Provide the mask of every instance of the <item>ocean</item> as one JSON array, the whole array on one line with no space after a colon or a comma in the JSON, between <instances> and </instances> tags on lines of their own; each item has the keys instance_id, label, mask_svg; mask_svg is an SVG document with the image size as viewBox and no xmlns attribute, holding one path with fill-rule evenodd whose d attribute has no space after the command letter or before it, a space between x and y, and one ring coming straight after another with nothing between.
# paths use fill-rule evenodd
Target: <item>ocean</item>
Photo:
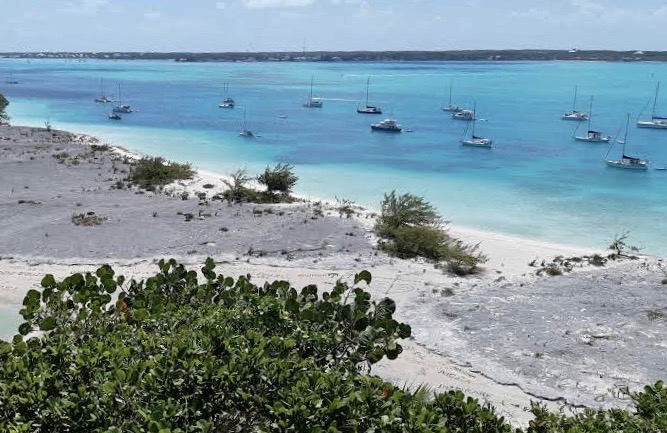
<instances>
[{"instance_id":1,"label":"ocean","mask_svg":"<svg viewBox=\"0 0 667 433\"><path fill-rule=\"evenodd\" d=\"M667 81L667 63L541 62L232 63L181 63L161 61L81 61L0 59L0 74L12 72L19 85L0 84L0 89L11 102L8 111L15 125L43 126L47 121L55 128L87 133L140 152L190 162L203 169L227 174L242 166L259 173L267 164L290 162L299 176L296 193L330 199L345 198L377 210L384 193L394 190L425 196L454 225L569 245L604 248L618 235L629 231L628 242L648 254L667 255L667 172L653 169L667 164L667 131L634 128L637 117L649 118L656 81ZM643 173L606 167L604 156L619 157L620 143L585 143L572 140L574 130L585 134L586 124L561 120L562 113L571 109L575 85L579 87L577 108L588 112L589 96L595 95L593 127L611 136L621 135L627 112L632 118L625 152L651 160L651 169ZM467 126L441 110L447 101L451 81L454 103L469 108L476 102L479 120L475 132L494 140L493 149L461 147L460 143ZM114 124L106 118L112 106L95 103L102 78L111 97L121 85L123 101L136 111ZM394 116L409 132L391 134L372 132L369 124ZM384 116L358 115L355 109L364 96L370 75L370 104L382 107ZM229 83L229 93L237 102L236 110L218 109L223 83ZM303 107L313 78L314 94L325 101L322 109ZM245 113L249 127L260 136L252 140L237 136ZM658 101L667 115L667 94Z\"/></svg>"}]
</instances>

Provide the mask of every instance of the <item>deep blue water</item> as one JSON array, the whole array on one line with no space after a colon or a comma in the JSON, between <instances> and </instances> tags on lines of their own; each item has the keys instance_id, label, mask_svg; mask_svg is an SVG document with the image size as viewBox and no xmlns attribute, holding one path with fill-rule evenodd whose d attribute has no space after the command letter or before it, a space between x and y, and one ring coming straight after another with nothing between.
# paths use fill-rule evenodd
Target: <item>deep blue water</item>
<instances>
[{"instance_id":1,"label":"deep blue water","mask_svg":"<svg viewBox=\"0 0 667 433\"><path fill-rule=\"evenodd\" d=\"M640 173L608 168L603 161L610 145L575 142L572 137L576 123L559 120L561 113L571 108L575 83L579 88L578 108L588 110L589 96L595 94L594 127L614 136L622 128L627 111L632 113L633 124L642 111L645 118L656 81L667 81L667 64L639 63L454 63L250 63L190 64L165 62L88 61L84 62L0 60L0 73L11 70L21 85L1 87L11 101L10 110L14 124L42 125L48 119L54 127L90 133L140 151L188 161L206 169L226 173L243 166L259 171L268 163L283 161L294 163L301 178L296 192L315 196L348 198L378 208L382 194L392 189L424 195L454 224L574 245L605 247L616 234L630 230L630 241L652 254L667 254L667 225L662 222L667 212L667 172L652 170ZM459 143L466 126L441 111L452 79L455 103L469 107L477 101L478 114L477 133L494 139L494 149L462 148ZM650 159L653 167L667 165L667 132L629 128L628 153ZM386 116L356 115L355 108L365 92L366 76L371 75L370 100L413 132L394 135L370 132L370 124ZM120 83L124 100L138 110L115 125L106 120L107 108L95 103L103 77L111 94ZM315 81L315 94L324 98L324 109L303 108L312 76ZM223 82L229 82L231 95L237 100L237 110L218 109ZM237 135L245 110L250 127L261 136L251 141ZM667 93L660 101L667 114ZM609 155L616 156L621 151L616 144Z\"/></svg>"}]
</instances>

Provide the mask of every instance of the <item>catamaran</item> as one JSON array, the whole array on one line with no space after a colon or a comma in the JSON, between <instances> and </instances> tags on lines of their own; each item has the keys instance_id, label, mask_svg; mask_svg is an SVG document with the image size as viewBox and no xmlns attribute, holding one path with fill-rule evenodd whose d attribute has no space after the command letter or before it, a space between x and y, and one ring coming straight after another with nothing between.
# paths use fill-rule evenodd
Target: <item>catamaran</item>
<instances>
[{"instance_id":1,"label":"catamaran","mask_svg":"<svg viewBox=\"0 0 667 433\"><path fill-rule=\"evenodd\" d=\"M562 117L563 120L586 121L588 117L587 113L576 109L578 86L575 86L573 105L572 111L564 113Z\"/></svg>"},{"instance_id":2,"label":"catamaran","mask_svg":"<svg viewBox=\"0 0 667 433\"><path fill-rule=\"evenodd\" d=\"M375 124L371 124L371 129L374 131L378 131L394 133L398 133L402 132L402 125L398 124L395 119L389 119L389 118Z\"/></svg>"},{"instance_id":3,"label":"catamaran","mask_svg":"<svg viewBox=\"0 0 667 433\"><path fill-rule=\"evenodd\" d=\"M474 121L475 119L475 114L474 110L462 109L460 111L452 113L452 118L456 120L470 121Z\"/></svg>"},{"instance_id":4,"label":"catamaran","mask_svg":"<svg viewBox=\"0 0 667 433\"><path fill-rule=\"evenodd\" d=\"M118 85L118 105L114 106L112 111L114 112L112 113L132 113L132 110L130 105L123 105L122 102L121 87L122 86Z\"/></svg>"},{"instance_id":5,"label":"catamaran","mask_svg":"<svg viewBox=\"0 0 667 433\"><path fill-rule=\"evenodd\" d=\"M457 113L462 111L462 108L458 106L452 104L452 91L453 81L450 81L449 92L449 100L448 105L442 108L443 111L448 112Z\"/></svg>"},{"instance_id":6,"label":"catamaran","mask_svg":"<svg viewBox=\"0 0 667 433\"><path fill-rule=\"evenodd\" d=\"M367 79L365 107L357 107L357 113L362 114L382 114L382 110L378 107L369 105L369 94L370 76L368 76Z\"/></svg>"},{"instance_id":7,"label":"catamaran","mask_svg":"<svg viewBox=\"0 0 667 433\"><path fill-rule=\"evenodd\" d=\"M235 107L235 103L234 99L228 96L228 90L229 86L228 83L224 83L223 86L224 98L219 105L219 108L234 109Z\"/></svg>"},{"instance_id":8,"label":"catamaran","mask_svg":"<svg viewBox=\"0 0 667 433\"><path fill-rule=\"evenodd\" d=\"M472 124L471 129L471 137L463 139L460 143L465 146L481 147L490 148L492 144L492 140L491 139L478 136L475 135L475 126L476 120L475 116L476 108L476 103L474 103Z\"/></svg>"},{"instance_id":9,"label":"catamaran","mask_svg":"<svg viewBox=\"0 0 667 433\"><path fill-rule=\"evenodd\" d=\"M319 98L314 98L313 95L313 77L311 77L310 89L310 93L308 98L304 104L304 107L313 108L322 108L323 104L322 100Z\"/></svg>"},{"instance_id":10,"label":"catamaran","mask_svg":"<svg viewBox=\"0 0 667 433\"><path fill-rule=\"evenodd\" d=\"M591 96L590 101L590 105L588 119L587 134L584 136L580 136L574 135L574 139L578 141L592 142L599 143L601 142L606 143L610 141L611 137L607 136L600 132L591 129L591 125L593 113L593 101L595 97ZM576 129L575 132L576 135Z\"/></svg>"},{"instance_id":11,"label":"catamaran","mask_svg":"<svg viewBox=\"0 0 667 433\"><path fill-rule=\"evenodd\" d=\"M637 127L641 128L662 129L667 129L667 117L659 116L656 115L656 111L659 91L660 85L660 81L656 85L655 93L653 102L653 106L651 120L645 121L637 121Z\"/></svg>"},{"instance_id":12,"label":"catamaran","mask_svg":"<svg viewBox=\"0 0 667 433\"><path fill-rule=\"evenodd\" d=\"M630 118L630 114L628 112L627 118L624 139L619 143L622 143L622 149L621 158L617 160L606 159L613 145L609 148L605 157L605 161L608 166L618 168L636 170L647 170L649 162L648 160L644 160L636 157L628 156L625 153L625 149L627 140L628 130Z\"/></svg>"},{"instance_id":13,"label":"catamaran","mask_svg":"<svg viewBox=\"0 0 667 433\"><path fill-rule=\"evenodd\" d=\"M114 101L106 96L105 86L104 79L101 79L100 86L100 96L94 100L96 101L94 102L101 103L110 103L114 102Z\"/></svg>"},{"instance_id":14,"label":"catamaran","mask_svg":"<svg viewBox=\"0 0 667 433\"><path fill-rule=\"evenodd\" d=\"M247 111L248 110L244 109L244 113L242 127L240 133L239 131L239 136L250 138L254 138L255 134L248 128L247 115Z\"/></svg>"}]
</instances>

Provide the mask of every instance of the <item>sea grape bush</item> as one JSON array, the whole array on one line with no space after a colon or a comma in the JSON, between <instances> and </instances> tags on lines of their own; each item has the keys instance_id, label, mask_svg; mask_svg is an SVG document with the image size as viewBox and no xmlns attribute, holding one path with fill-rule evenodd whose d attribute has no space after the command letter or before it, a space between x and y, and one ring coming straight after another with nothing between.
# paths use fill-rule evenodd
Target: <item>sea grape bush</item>
<instances>
[{"instance_id":1,"label":"sea grape bush","mask_svg":"<svg viewBox=\"0 0 667 433\"><path fill-rule=\"evenodd\" d=\"M60 281L47 274L40 289L27 292L21 313L25 321L11 343L0 342L0 432L159 432L406 432L507 433L517 431L492 409L456 390L433 396L423 389L411 393L362 372L358 367L400 355L402 349L397 340L410 336L410 326L394 321L395 304L389 298L376 301L361 287L371 283L372 275L364 270L355 276L353 283L337 282L330 291L321 293L313 285L297 290L284 280L256 286L248 275L235 279L215 274L215 263L209 258L201 270L203 277L172 260L159 262L159 273L144 281L126 280L104 265L93 274L74 274ZM536 417L527 431L536 433L577 432L664 432L667 392L661 383L633 396L637 404L637 411L590 412L575 418L561 417L535 405L532 410Z\"/></svg>"}]
</instances>

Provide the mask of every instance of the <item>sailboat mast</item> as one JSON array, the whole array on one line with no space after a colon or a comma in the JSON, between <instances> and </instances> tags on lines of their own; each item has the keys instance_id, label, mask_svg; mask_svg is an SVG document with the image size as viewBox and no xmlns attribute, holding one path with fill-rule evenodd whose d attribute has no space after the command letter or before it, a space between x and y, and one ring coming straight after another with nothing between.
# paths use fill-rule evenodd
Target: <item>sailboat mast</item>
<instances>
[{"instance_id":1,"label":"sailboat mast","mask_svg":"<svg viewBox=\"0 0 667 433\"><path fill-rule=\"evenodd\" d=\"M452 105L452 94L453 80L450 80L449 93L449 99L448 106L451 107Z\"/></svg>"},{"instance_id":2,"label":"sailboat mast","mask_svg":"<svg viewBox=\"0 0 667 433\"><path fill-rule=\"evenodd\" d=\"M310 92L310 96L309 100L312 101L313 95L313 78L311 75Z\"/></svg>"},{"instance_id":3,"label":"sailboat mast","mask_svg":"<svg viewBox=\"0 0 667 433\"><path fill-rule=\"evenodd\" d=\"M592 130L591 129L591 125L593 108L593 101L594 97L592 96L591 95L590 102L589 110L588 123L588 131Z\"/></svg>"},{"instance_id":4,"label":"sailboat mast","mask_svg":"<svg viewBox=\"0 0 667 433\"><path fill-rule=\"evenodd\" d=\"M368 107L369 94L370 76L368 76L367 79L366 99L366 107Z\"/></svg>"},{"instance_id":5,"label":"sailboat mast","mask_svg":"<svg viewBox=\"0 0 667 433\"><path fill-rule=\"evenodd\" d=\"M626 146L628 130L630 118L630 113L627 114L626 126L623 143L622 144L622 156L625 157L625 146Z\"/></svg>"},{"instance_id":6,"label":"sailboat mast","mask_svg":"<svg viewBox=\"0 0 667 433\"><path fill-rule=\"evenodd\" d=\"M476 116L476 100L473 105L473 110L472 129L472 139L474 140L475 135L474 134L475 130Z\"/></svg>"},{"instance_id":7,"label":"sailboat mast","mask_svg":"<svg viewBox=\"0 0 667 433\"><path fill-rule=\"evenodd\" d=\"M658 97L660 85L660 82L658 82L656 86L656 88L653 106L652 113L652 118L653 120L656 116L656 110Z\"/></svg>"},{"instance_id":8,"label":"sailboat mast","mask_svg":"<svg viewBox=\"0 0 667 433\"><path fill-rule=\"evenodd\" d=\"M577 98L578 86L575 86L574 97L573 101L573 105L572 112L575 112L576 110L576 102Z\"/></svg>"}]
</instances>

